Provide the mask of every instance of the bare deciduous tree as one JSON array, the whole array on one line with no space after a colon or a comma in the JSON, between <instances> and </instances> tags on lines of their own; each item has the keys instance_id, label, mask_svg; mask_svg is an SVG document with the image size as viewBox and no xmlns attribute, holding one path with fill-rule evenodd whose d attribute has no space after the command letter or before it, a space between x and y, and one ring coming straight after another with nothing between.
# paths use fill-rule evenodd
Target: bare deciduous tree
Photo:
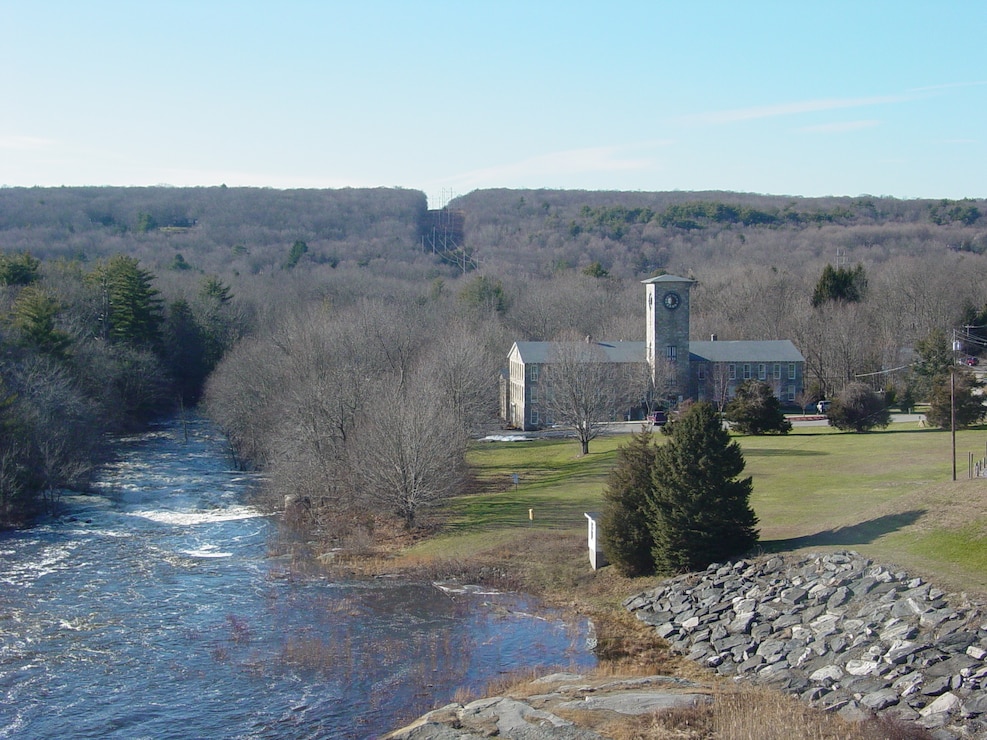
<instances>
[{"instance_id":1,"label":"bare deciduous tree","mask_svg":"<svg viewBox=\"0 0 987 740\"><path fill-rule=\"evenodd\" d=\"M710 365L706 380L706 384L708 393L708 399L715 407L719 413L723 413L726 406L730 399L729 394L730 386L732 381L729 375L729 364L724 362L715 362Z\"/></svg>"},{"instance_id":2,"label":"bare deciduous tree","mask_svg":"<svg viewBox=\"0 0 987 740\"><path fill-rule=\"evenodd\" d=\"M598 436L605 423L616 420L627 408L643 396L646 388L642 383L643 374L637 363L610 363L605 351L595 343L575 341L570 338L556 343L546 366L546 407L552 414L556 422L573 430L580 443L582 454L588 454L590 441Z\"/></svg>"},{"instance_id":3,"label":"bare deciduous tree","mask_svg":"<svg viewBox=\"0 0 987 740\"><path fill-rule=\"evenodd\" d=\"M424 511L460 491L465 472L465 443L461 423L449 409L447 396L423 373L416 373L402 386L386 384L373 389L365 410L365 417L356 428L354 444L350 446L351 456L350 465L368 502L375 510L389 511L397 515L409 530L416 525Z\"/></svg>"}]
</instances>

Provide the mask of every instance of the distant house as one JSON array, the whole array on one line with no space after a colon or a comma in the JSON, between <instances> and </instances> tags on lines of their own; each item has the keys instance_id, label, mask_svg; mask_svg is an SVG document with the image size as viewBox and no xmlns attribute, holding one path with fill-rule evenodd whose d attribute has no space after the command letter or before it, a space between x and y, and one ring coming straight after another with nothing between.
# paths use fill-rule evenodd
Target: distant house
<instances>
[{"instance_id":1,"label":"distant house","mask_svg":"<svg viewBox=\"0 0 987 740\"><path fill-rule=\"evenodd\" d=\"M647 365L658 402L676 403L687 398L723 403L734 395L737 387L746 380L755 379L768 383L782 402L792 402L804 386L805 359L790 340L738 341L693 341L689 340L691 291L693 280L670 274L643 281L646 288L646 342L589 342L593 351L587 354L591 361L641 366L643 378ZM545 370L567 343L517 341L508 354L508 371L501 379L501 415L509 427L528 430L554 424L546 399L551 390L547 383Z\"/></svg>"},{"instance_id":2,"label":"distant house","mask_svg":"<svg viewBox=\"0 0 987 740\"><path fill-rule=\"evenodd\" d=\"M797 394L804 388L804 358L797 348L789 340L743 341L718 341L714 338L710 341L694 341L690 343L689 394L692 399L709 401L715 404L724 403L734 396L737 386L748 380L758 380L770 385L776 397L784 403L794 403Z\"/></svg>"},{"instance_id":3,"label":"distant house","mask_svg":"<svg viewBox=\"0 0 987 740\"><path fill-rule=\"evenodd\" d=\"M513 344L508 356L508 372L506 402L506 414L501 414L510 427L522 429L535 429L554 424L550 409L546 403L547 394L551 392L547 383L545 368L552 364L553 356L566 344L580 345L580 343L544 342L521 341ZM586 355L607 363L641 365L643 378L644 342L588 342L593 351Z\"/></svg>"}]
</instances>

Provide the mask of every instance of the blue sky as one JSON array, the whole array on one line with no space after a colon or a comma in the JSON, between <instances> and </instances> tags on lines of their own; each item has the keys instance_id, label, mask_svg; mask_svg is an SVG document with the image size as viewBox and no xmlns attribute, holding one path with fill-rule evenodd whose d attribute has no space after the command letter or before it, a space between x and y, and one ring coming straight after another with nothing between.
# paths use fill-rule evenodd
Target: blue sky
<instances>
[{"instance_id":1,"label":"blue sky","mask_svg":"<svg viewBox=\"0 0 987 740\"><path fill-rule=\"evenodd\" d=\"M487 0L388 2L381 0L236 2L0 0L0 185L247 185L279 188L396 186L424 190L433 206L450 195L494 187L656 191L711 189L808 196L869 194L902 197L987 197L987 3L975 1L819 2L579 2Z\"/></svg>"}]
</instances>

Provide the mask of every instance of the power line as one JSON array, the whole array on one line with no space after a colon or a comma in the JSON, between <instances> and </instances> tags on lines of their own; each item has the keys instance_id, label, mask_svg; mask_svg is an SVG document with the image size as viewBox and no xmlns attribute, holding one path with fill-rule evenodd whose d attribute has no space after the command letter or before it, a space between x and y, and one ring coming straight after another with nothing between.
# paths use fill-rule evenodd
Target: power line
<instances>
[{"instance_id":1,"label":"power line","mask_svg":"<svg viewBox=\"0 0 987 740\"><path fill-rule=\"evenodd\" d=\"M878 375L882 375L891 373L908 368L912 367L917 363L911 363L894 368L867 373L861 373L853 375L856 378L860 378Z\"/></svg>"}]
</instances>

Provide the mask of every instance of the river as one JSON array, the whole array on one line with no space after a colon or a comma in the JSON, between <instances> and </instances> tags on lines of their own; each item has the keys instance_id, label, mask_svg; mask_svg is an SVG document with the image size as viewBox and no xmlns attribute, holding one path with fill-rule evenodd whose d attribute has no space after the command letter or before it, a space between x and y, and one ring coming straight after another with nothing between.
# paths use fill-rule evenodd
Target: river
<instances>
[{"instance_id":1,"label":"river","mask_svg":"<svg viewBox=\"0 0 987 740\"><path fill-rule=\"evenodd\" d=\"M146 433L116 441L112 461L101 469L95 495L65 497L61 515L25 530L0 533L0 738L373 738L454 697L458 689L479 690L498 675L520 667L587 667L595 662L588 645L591 625L566 619L520 595L446 590L427 584L385 580L333 582L320 575L303 576L269 552L277 524L245 502L255 479L230 469L224 441L208 421L193 418L186 436L177 420L162 423Z\"/></svg>"}]
</instances>

